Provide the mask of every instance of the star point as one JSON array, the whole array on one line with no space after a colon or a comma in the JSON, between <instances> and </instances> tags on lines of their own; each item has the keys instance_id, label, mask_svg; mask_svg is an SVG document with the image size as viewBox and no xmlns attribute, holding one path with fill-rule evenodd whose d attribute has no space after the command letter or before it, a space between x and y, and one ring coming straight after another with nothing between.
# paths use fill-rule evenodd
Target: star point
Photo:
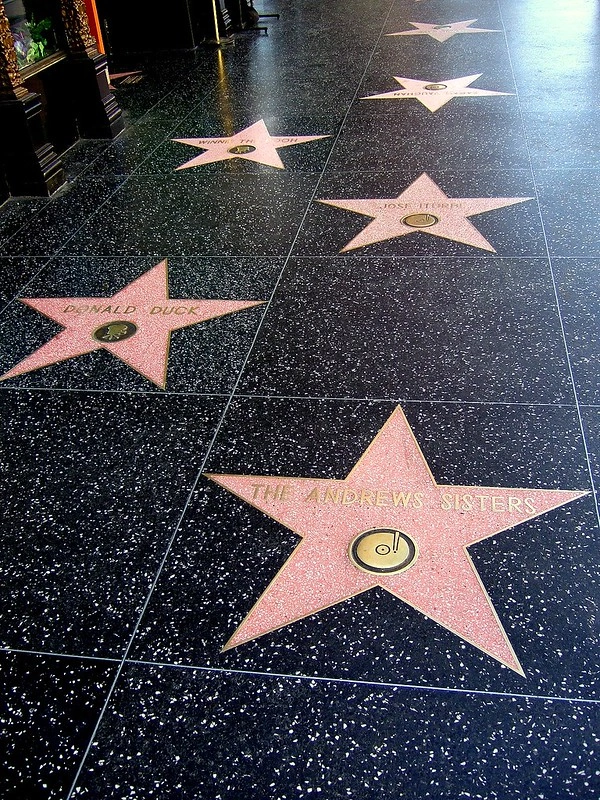
<instances>
[{"instance_id":1,"label":"star point","mask_svg":"<svg viewBox=\"0 0 600 800\"><path fill-rule=\"evenodd\" d=\"M273 476L206 474L207 478L296 533L301 541L223 648L225 652L379 586L520 675L525 674L466 548L588 494L584 491L437 485L401 407L397 407L345 479L284 478Z\"/></svg>"},{"instance_id":2,"label":"star point","mask_svg":"<svg viewBox=\"0 0 600 800\"><path fill-rule=\"evenodd\" d=\"M306 136L271 136L263 119L262 119L229 137L197 138L177 138L171 140L179 143L202 149L204 152L181 165L176 167L177 171L216 162L229 160L237 158L281 169L285 168L277 151L280 148L330 137L328 135Z\"/></svg>"},{"instance_id":3,"label":"star point","mask_svg":"<svg viewBox=\"0 0 600 800\"><path fill-rule=\"evenodd\" d=\"M1 381L101 349L106 350L163 390L166 386L167 366L171 334L175 330L258 305L265 301L247 300L174 299L169 297L167 260L165 259L110 297L30 298L22 298L21 302L61 325L63 330L0 377Z\"/></svg>"},{"instance_id":4,"label":"star point","mask_svg":"<svg viewBox=\"0 0 600 800\"><path fill-rule=\"evenodd\" d=\"M344 252L391 239L416 233L423 233L469 245L491 252L496 252L494 248L468 219L469 217L534 199L529 197L515 198L450 198L425 172L396 197L388 198L344 199L320 199L316 202L371 217L372 221L339 252Z\"/></svg>"}]
</instances>

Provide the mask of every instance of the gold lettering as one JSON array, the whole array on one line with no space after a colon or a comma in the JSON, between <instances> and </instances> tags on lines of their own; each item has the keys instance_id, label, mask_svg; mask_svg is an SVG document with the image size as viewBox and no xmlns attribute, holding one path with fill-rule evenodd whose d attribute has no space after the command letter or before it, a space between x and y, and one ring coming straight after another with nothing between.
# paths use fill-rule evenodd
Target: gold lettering
<instances>
[{"instance_id":1,"label":"gold lettering","mask_svg":"<svg viewBox=\"0 0 600 800\"><path fill-rule=\"evenodd\" d=\"M361 505L373 505L374 498L375 496L374 492L369 490L363 489L361 493L360 502Z\"/></svg>"},{"instance_id":2,"label":"gold lettering","mask_svg":"<svg viewBox=\"0 0 600 800\"><path fill-rule=\"evenodd\" d=\"M282 485L277 483L275 486L266 485L264 489L264 499L266 500L270 499L279 500L281 499Z\"/></svg>"},{"instance_id":3,"label":"gold lettering","mask_svg":"<svg viewBox=\"0 0 600 800\"><path fill-rule=\"evenodd\" d=\"M500 513L506 512L513 513L521 512L523 501L517 497L512 496L506 497L494 495L479 495L451 493L442 493L441 498L441 508L446 511L453 510L464 512L470 512L474 510L489 511ZM524 500L527 512L536 513L536 509L533 505L532 498ZM417 494L414 494L414 501L417 499ZM417 503L413 502L413 507L417 507Z\"/></svg>"},{"instance_id":4,"label":"gold lettering","mask_svg":"<svg viewBox=\"0 0 600 800\"><path fill-rule=\"evenodd\" d=\"M328 488L326 491L324 501L326 503L331 502L329 503L339 504L341 499L342 489L336 489Z\"/></svg>"},{"instance_id":5,"label":"gold lettering","mask_svg":"<svg viewBox=\"0 0 600 800\"><path fill-rule=\"evenodd\" d=\"M349 489L343 489L342 504L345 505L349 505L356 501L358 495L356 491Z\"/></svg>"},{"instance_id":6,"label":"gold lettering","mask_svg":"<svg viewBox=\"0 0 600 800\"><path fill-rule=\"evenodd\" d=\"M508 511L512 513L514 511L520 512L522 503L521 499L516 497L510 496L508 498Z\"/></svg>"},{"instance_id":7,"label":"gold lettering","mask_svg":"<svg viewBox=\"0 0 600 800\"><path fill-rule=\"evenodd\" d=\"M487 510L486 505L486 500L490 500L490 496L486 495L475 495L475 498L479 501L480 505L480 509L481 511L485 511Z\"/></svg>"},{"instance_id":8,"label":"gold lettering","mask_svg":"<svg viewBox=\"0 0 600 800\"><path fill-rule=\"evenodd\" d=\"M252 499L257 499L260 495L261 489L263 493L263 499L267 500L271 499L276 500L281 500L288 499L288 494L291 489L290 485L282 484L277 484L273 485L267 484L252 484L253 493L252 495Z\"/></svg>"},{"instance_id":9,"label":"gold lettering","mask_svg":"<svg viewBox=\"0 0 600 800\"><path fill-rule=\"evenodd\" d=\"M502 512L506 510L505 501L503 497L497 496L492 496L491 500L492 504L492 511L497 512Z\"/></svg>"},{"instance_id":10,"label":"gold lettering","mask_svg":"<svg viewBox=\"0 0 600 800\"><path fill-rule=\"evenodd\" d=\"M418 509L422 508L423 506L423 499L424 495L420 492L416 492L413 496L413 508Z\"/></svg>"},{"instance_id":11,"label":"gold lettering","mask_svg":"<svg viewBox=\"0 0 600 800\"><path fill-rule=\"evenodd\" d=\"M312 501L318 503L319 501L319 491L317 487L315 487L307 496L305 499L305 502Z\"/></svg>"},{"instance_id":12,"label":"gold lettering","mask_svg":"<svg viewBox=\"0 0 600 800\"><path fill-rule=\"evenodd\" d=\"M105 306L98 304L94 305L82 305L78 306L72 305L68 305L64 308L63 313L87 314L85 313L96 314L104 313L107 314L129 314L136 311L136 306L131 305L126 307L121 307L120 305L112 306L111 305Z\"/></svg>"},{"instance_id":13,"label":"gold lettering","mask_svg":"<svg viewBox=\"0 0 600 800\"><path fill-rule=\"evenodd\" d=\"M452 494L448 493L443 493L441 497L441 506L442 510L448 511L452 509Z\"/></svg>"},{"instance_id":14,"label":"gold lettering","mask_svg":"<svg viewBox=\"0 0 600 800\"><path fill-rule=\"evenodd\" d=\"M412 493L398 492L393 492L393 502L395 507L398 507L401 503L403 508L407 508L412 496Z\"/></svg>"},{"instance_id":15,"label":"gold lettering","mask_svg":"<svg viewBox=\"0 0 600 800\"><path fill-rule=\"evenodd\" d=\"M375 504L380 507L390 505L390 492L385 490L377 490L376 495L376 499Z\"/></svg>"}]
</instances>

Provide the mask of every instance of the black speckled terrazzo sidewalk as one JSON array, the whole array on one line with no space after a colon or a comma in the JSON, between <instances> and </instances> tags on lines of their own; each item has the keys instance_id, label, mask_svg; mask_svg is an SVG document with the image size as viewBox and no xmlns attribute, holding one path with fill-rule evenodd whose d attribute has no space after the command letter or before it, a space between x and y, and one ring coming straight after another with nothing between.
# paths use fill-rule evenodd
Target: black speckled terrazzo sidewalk
<instances>
[{"instance_id":1,"label":"black speckled terrazzo sidewalk","mask_svg":"<svg viewBox=\"0 0 600 800\"><path fill-rule=\"evenodd\" d=\"M13 198L0 207L0 388L1 428L0 673L2 684L0 798L20 800L594 800L600 796L600 691L598 663L600 420L598 173L600 166L598 95L600 34L595 0L330 0L260 1L258 11L281 14L268 20L268 35L241 33L229 45L144 57L139 82L113 84L127 127L115 141L80 141L65 156L69 182L51 198Z\"/></svg>"}]
</instances>

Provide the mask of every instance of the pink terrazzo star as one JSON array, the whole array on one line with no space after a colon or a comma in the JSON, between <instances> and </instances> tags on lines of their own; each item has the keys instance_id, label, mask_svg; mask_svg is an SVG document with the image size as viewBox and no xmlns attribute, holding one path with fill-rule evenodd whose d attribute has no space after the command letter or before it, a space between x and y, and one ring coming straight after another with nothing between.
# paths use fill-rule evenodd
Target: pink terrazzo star
<instances>
[{"instance_id":1,"label":"pink terrazzo star","mask_svg":"<svg viewBox=\"0 0 600 800\"><path fill-rule=\"evenodd\" d=\"M509 93L503 92L470 88L470 84L480 77L483 73L452 79L446 79L439 81L422 81L401 77L393 78L404 87L403 89L359 98L363 100L374 100L391 99L395 100L416 99L432 112L437 111L455 97L477 97L497 95L509 95Z\"/></svg>"},{"instance_id":2,"label":"pink terrazzo star","mask_svg":"<svg viewBox=\"0 0 600 800\"><path fill-rule=\"evenodd\" d=\"M330 137L326 136L286 136L274 137L270 135L265 123L262 119L230 137L175 139L173 141L199 148L205 149L205 152L176 168L181 170L202 165L236 158L240 158L280 169L285 168L277 152L279 148Z\"/></svg>"},{"instance_id":3,"label":"pink terrazzo star","mask_svg":"<svg viewBox=\"0 0 600 800\"><path fill-rule=\"evenodd\" d=\"M163 260L111 297L23 298L22 302L63 326L63 331L3 375L0 381L100 349L106 350L161 388L165 388L168 356L172 331L260 304L265 301L239 300L174 299L169 297L167 260Z\"/></svg>"},{"instance_id":4,"label":"pink terrazzo star","mask_svg":"<svg viewBox=\"0 0 600 800\"><path fill-rule=\"evenodd\" d=\"M387 36L408 36L427 35L439 42L443 43L452 37L457 34L469 34L489 32L501 32L497 30L472 28L471 25L477 21L476 19L470 20L444 24L435 24L415 22L408 22L416 29L387 34Z\"/></svg>"},{"instance_id":5,"label":"pink terrazzo star","mask_svg":"<svg viewBox=\"0 0 600 800\"><path fill-rule=\"evenodd\" d=\"M122 81L123 84L128 83L139 83L142 79L143 76L141 70L136 70L134 71L123 72L117 73L111 73L109 76L109 88L112 89L118 88L113 85L111 81L117 80L126 79Z\"/></svg>"},{"instance_id":6,"label":"pink terrazzo star","mask_svg":"<svg viewBox=\"0 0 600 800\"><path fill-rule=\"evenodd\" d=\"M467 547L588 494L581 491L437 485L400 407L397 407L345 480L209 474L210 479L295 532L303 539L223 649L233 648L375 587L381 587L518 673L524 674L468 553ZM399 571L382 573L380 559L403 561ZM376 549L361 551L374 535L378 536ZM367 561L357 564L357 553Z\"/></svg>"},{"instance_id":7,"label":"pink terrazzo star","mask_svg":"<svg viewBox=\"0 0 600 800\"><path fill-rule=\"evenodd\" d=\"M492 252L497 252L467 218L471 216L527 201L534 198L449 198L427 174L425 172L397 197L386 198L317 200L322 203L374 218L365 228L339 252L344 252L378 242L419 232L459 242Z\"/></svg>"}]
</instances>

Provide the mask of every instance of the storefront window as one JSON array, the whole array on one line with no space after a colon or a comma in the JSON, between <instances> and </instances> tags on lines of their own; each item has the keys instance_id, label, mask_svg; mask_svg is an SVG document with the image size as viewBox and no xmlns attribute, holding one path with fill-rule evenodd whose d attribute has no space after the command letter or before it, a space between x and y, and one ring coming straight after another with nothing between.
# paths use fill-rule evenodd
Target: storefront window
<instances>
[{"instance_id":1,"label":"storefront window","mask_svg":"<svg viewBox=\"0 0 600 800\"><path fill-rule=\"evenodd\" d=\"M2 0L12 33L19 67L22 68L35 63L53 53L58 49L56 41L54 21L48 13L48 4L23 0Z\"/></svg>"}]
</instances>

